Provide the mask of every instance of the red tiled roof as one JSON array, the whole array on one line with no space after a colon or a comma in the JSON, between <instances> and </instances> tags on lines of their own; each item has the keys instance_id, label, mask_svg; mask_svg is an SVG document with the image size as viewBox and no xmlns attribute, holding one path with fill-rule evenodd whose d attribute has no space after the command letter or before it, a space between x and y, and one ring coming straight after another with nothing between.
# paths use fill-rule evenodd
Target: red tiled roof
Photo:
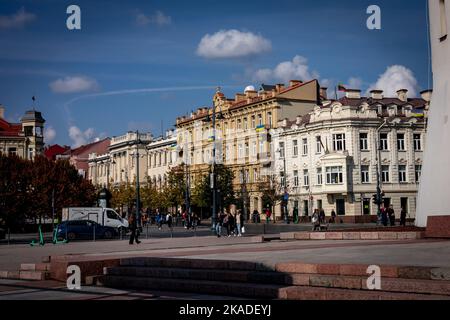
<instances>
[{"instance_id":1,"label":"red tiled roof","mask_svg":"<svg viewBox=\"0 0 450 320\"><path fill-rule=\"evenodd\" d=\"M0 136L20 136L20 134L22 131L22 125L20 124L10 123L3 119L0 119Z\"/></svg>"}]
</instances>

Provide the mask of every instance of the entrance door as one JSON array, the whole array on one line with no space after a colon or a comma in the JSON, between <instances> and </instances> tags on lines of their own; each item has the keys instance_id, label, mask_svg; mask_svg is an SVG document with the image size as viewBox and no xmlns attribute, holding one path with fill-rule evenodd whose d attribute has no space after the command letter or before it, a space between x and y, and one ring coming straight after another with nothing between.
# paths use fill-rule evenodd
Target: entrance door
<instances>
[{"instance_id":1,"label":"entrance door","mask_svg":"<svg viewBox=\"0 0 450 320\"><path fill-rule=\"evenodd\" d=\"M345 200L343 199L336 199L336 211L337 215L344 216L345 214Z\"/></svg>"}]
</instances>

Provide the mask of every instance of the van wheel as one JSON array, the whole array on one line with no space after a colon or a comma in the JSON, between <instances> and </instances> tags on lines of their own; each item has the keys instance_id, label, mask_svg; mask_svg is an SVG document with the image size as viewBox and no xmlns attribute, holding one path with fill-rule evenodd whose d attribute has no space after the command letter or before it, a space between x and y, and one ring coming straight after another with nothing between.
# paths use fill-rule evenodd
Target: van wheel
<instances>
[{"instance_id":1,"label":"van wheel","mask_svg":"<svg viewBox=\"0 0 450 320\"><path fill-rule=\"evenodd\" d=\"M111 231L105 231L104 236L104 238L108 239L112 239L113 237L113 235Z\"/></svg>"},{"instance_id":2,"label":"van wheel","mask_svg":"<svg viewBox=\"0 0 450 320\"><path fill-rule=\"evenodd\" d=\"M72 232L70 232L70 234L69 232L67 236L68 240L69 240L71 241L76 239L76 234Z\"/></svg>"}]
</instances>

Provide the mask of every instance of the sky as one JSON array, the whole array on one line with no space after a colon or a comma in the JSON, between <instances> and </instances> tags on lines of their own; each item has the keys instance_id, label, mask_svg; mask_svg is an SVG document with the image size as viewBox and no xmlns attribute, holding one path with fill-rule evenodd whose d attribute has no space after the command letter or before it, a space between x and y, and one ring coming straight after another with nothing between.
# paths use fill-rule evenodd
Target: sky
<instances>
[{"instance_id":1,"label":"sky","mask_svg":"<svg viewBox=\"0 0 450 320\"><path fill-rule=\"evenodd\" d=\"M377 0L317 1L295 0L221 1L203 0L199 1L75 0L0 0L0 102L6 109L7 121L18 122L25 111L35 107L46 119L45 129L46 143L76 146L109 136L116 136L135 130L151 132L156 136L175 125L176 118L204 106L210 106L217 86L230 98L250 85L285 83L292 79L308 81L314 77L334 95L334 87L339 83L362 90L363 94L373 88L385 90L385 95L392 96L397 89L406 88L415 96L432 85L429 64L426 11L426 0ZM81 9L81 30L69 30L66 25L68 6L75 4ZM371 15L366 12L369 5L377 5L381 10L381 30L368 30L366 22Z\"/></svg>"}]
</instances>

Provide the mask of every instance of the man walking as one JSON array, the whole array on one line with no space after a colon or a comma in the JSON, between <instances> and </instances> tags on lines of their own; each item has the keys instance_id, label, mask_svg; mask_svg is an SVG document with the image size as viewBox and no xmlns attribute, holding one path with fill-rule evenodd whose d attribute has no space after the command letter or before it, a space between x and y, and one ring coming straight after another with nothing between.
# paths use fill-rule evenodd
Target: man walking
<instances>
[{"instance_id":1,"label":"man walking","mask_svg":"<svg viewBox=\"0 0 450 320\"><path fill-rule=\"evenodd\" d=\"M129 227L131 232L129 242L130 246L131 245L135 242L137 243L135 244L139 244L140 242L138 238L139 237L139 233L137 225L136 215L134 213L130 215L129 220Z\"/></svg>"}]
</instances>

